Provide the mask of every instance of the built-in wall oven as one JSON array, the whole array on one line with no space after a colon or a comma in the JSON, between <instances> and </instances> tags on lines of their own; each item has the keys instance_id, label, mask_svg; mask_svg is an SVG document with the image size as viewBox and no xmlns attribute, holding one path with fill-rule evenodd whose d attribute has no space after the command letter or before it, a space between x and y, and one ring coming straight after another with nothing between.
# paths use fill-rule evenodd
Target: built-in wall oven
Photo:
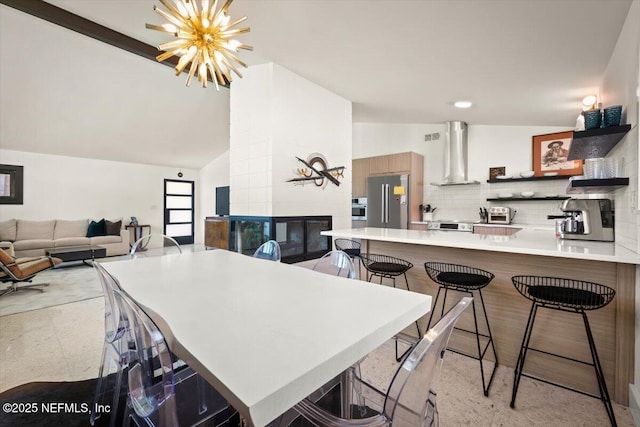
<instances>
[{"instance_id":1,"label":"built-in wall oven","mask_svg":"<svg viewBox=\"0 0 640 427\"><path fill-rule=\"evenodd\" d=\"M352 220L367 220L367 197L361 198L352 198Z\"/></svg>"}]
</instances>

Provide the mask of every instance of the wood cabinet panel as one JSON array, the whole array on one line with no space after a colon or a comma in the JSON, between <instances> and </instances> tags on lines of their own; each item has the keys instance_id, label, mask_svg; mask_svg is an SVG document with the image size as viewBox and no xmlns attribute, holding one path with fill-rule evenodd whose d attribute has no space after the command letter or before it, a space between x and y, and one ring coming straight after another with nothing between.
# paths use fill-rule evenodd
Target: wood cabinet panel
<instances>
[{"instance_id":1,"label":"wood cabinet panel","mask_svg":"<svg viewBox=\"0 0 640 427\"><path fill-rule=\"evenodd\" d=\"M366 197L366 189L367 179L369 175L369 158L364 158L362 159L354 159L352 162L352 197Z\"/></svg>"},{"instance_id":2,"label":"wood cabinet panel","mask_svg":"<svg viewBox=\"0 0 640 427\"><path fill-rule=\"evenodd\" d=\"M224 249L228 249L229 229L229 223L228 218L222 218L218 219L205 219L205 247Z\"/></svg>"},{"instance_id":3,"label":"wood cabinet panel","mask_svg":"<svg viewBox=\"0 0 640 427\"><path fill-rule=\"evenodd\" d=\"M393 173L409 172L411 169L411 162L412 152L402 153L394 154L386 156L388 159L388 172Z\"/></svg>"},{"instance_id":4,"label":"wood cabinet panel","mask_svg":"<svg viewBox=\"0 0 640 427\"><path fill-rule=\"evenodd\" d=\"M389 156L378 156L374 157L369 157L369 175L385 174L389 174Z\"/></svg>"}]
</instances>

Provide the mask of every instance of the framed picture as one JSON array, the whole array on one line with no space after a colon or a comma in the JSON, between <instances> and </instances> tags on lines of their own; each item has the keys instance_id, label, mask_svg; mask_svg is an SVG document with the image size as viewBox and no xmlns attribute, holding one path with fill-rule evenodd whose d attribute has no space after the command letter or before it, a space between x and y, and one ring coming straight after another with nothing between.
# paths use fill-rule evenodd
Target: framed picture
<instances>
[{"instance_id":1,"label":"framed picture","mask_svg":"<svg viewBox=\"0 0 640 427\"><path fill-rule=\"evenodd\" d=\"M568 155L573 136L573 131L563 132L533 136L533 170L536 176L544 176L545 173L554 173L567 176L578 175L582 175L583 160L567 160Z\"/></svg>"},{"instance_id":2,"label":"framed picture","mask_svg":"<svg viewBox=\"0 0 640 427\"><path fill-rule=\"evenodd\" d=\"M489 168L489 179L491 180L495 180L499 176L504 176L505 174L506 169L503 165L502 167L493 167Z\"/></svg>"},{"instance_id":3,"label":"framed picture","mask_svg":"<svg viewBox=\"0 0 640 427\"><path fill-rule=\"evenodd\" d=\"M23 166L5 165L0 165L0 204L23 204Z\"/></svg>"}]
</instances>

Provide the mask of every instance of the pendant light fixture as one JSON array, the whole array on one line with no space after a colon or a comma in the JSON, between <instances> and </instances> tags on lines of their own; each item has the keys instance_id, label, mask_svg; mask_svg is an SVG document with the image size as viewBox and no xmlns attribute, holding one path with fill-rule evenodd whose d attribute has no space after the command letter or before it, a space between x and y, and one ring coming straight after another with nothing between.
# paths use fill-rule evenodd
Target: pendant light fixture
<instances>
[{"instance_id":1,"label":"pendant light fixture","mask_svg":"<svg viewBox=\"0 0 640 427\"><path fill-rule=\"evenodd\" d=\"M164 32L172 35L177 39L158 46L158 50L165 51L155 58L161 62L175 55L180 57L175 68L177 77L191 63L185 85L189 86L192 78L196 74L203 87L207 88L207 80L210 75L218 91L219 85L226 85L232 81L231 72L235 73L238 77L243 77L234 64L238 64L246 68L247 64L240 60L235 54L240 49L253 50L253 47L243 44L232 37L249 32L250 27L238 28L233 28L248 18L246 16L232 22L227 11L233 0L227 0L221 8L217 9L218 1L200 0L200 7L197 0L158 0L166 7L166 11L154 5L154 10L169 22L161 25L147 24L145 28Z\"/></svg>"}]
</instances>

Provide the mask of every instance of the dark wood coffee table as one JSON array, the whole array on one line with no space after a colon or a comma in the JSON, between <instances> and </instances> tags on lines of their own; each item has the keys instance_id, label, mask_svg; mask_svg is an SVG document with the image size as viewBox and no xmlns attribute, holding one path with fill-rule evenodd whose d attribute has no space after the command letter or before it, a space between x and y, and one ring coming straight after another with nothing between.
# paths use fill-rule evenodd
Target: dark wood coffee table
<instances>
[{"instance_id":1,"label":"dark wood coffee table","mask_svg":"<svg viewBox=\"0 0 640 427\"><path fill-rule=\"evenodd\" d=\"M106 248L99 246L74 246L72 247L63 247L46 249L45 252L47 256L55 257L60 259L64 262L77 261L81 261L86 264L92 266L86 261L90 259L93 262L97 258L106 257Z\"/></svg>"}]
</instances>

